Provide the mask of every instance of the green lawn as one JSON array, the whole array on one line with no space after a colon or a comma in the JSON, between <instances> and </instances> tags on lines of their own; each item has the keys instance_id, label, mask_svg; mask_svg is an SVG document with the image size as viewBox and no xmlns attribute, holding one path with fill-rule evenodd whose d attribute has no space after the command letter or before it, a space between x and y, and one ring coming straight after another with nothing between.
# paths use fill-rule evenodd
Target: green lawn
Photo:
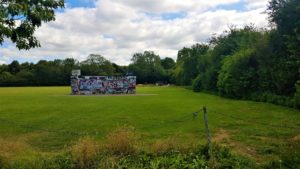
<instances>
[{"instance_id":1,"label":"green lawn","mask_svg":"<svg viewBox=\"0 0 300 169\"><path fill-rule=\"evenodd\" d=\"M194 120L191 113L201 109L205 105L208 110L209 126L215 141L233 148L239 153L255 157L265 157L274 156L289 147L289 143L294 141L299 142L300 126L300 112L297 110L265 103L231 100L208 94L200 93L195 93L188 89L177 87L137 87L137 96L70 96L70 87L23 87L21 88L0 88L0 140L17 140L32 147L35 151L48 152L55 152L86 135L102 140L112 130L123 125L134 127L138 133L141 133L141 139L146 142L151 142L155 140L171 137L175 137L182 142L196 142L205 143L203 112ZM297 146L293 151L300 151Z\"/></svg>"}]
</instances>

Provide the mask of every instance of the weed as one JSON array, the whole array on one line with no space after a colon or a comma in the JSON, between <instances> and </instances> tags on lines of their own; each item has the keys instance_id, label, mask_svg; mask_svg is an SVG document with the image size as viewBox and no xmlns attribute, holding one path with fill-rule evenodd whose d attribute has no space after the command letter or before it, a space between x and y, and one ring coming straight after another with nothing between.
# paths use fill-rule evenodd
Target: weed
<instances>
[{"instance_id":1,"label":"weed","mask_svg":"<svg viewBox=\"0 0 300 169\"><path fill-rule=\"evenodd\" d=\"M159 140L157 141L153 144L152 145L150 149L151 149L151 151L157 154L163 154L168 152L177 151L179 148L179 144L176 140L175 138L167 138L169 139Z\"/></svg>"},{"instance_id":2,"label":"weed","mask_svg":"<svg viewBox=\"0 0 300 169\"><path fill-rule=\"evenodd\" d=\"M76 168L84 169L85 168L90 168L94 165L96 156L99 151L99 144L94 140L89 137L85 137L85 138L80 139L78 143L71 147L71 151L72 157L74 161Z\"/></svg>"},{"instance_id":3,"label":"weed","mask_svg":"<svg viewBox=\"0 0 300 169\"><path fill-rule=\"evenodd\" d=\"M117 130L111 132L107 137L107 151L112 154L115 155L125 155L132 154L137 151L136 150L135 144L136 142L137 136L133 129L127 127L123 127L116 129Z\"/></svg>"}]
</instances>

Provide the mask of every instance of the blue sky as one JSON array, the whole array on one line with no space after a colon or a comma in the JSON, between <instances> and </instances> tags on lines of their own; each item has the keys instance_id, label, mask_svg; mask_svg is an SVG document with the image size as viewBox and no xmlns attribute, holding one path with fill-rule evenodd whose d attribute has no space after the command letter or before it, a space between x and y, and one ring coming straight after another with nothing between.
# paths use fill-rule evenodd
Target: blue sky
<instances>
[{"instance_id":1,"label":"blue sky","mask_svg":"<svg viewBox=\"0 0 300 169\"><path fill-rule=\"evenodd\" d=\"M91 53L101 54L108 59L119 64L124 65L130 63L130 59L134 53L146 50L151 50L163 57L171 57L176 59L177 51L183 47L187 47L197 43L206 42L215 33L220 34L231 25L242 27L251 23L259 27L264 27L268 26L265 11L268 0L210 0L208 1L200 0L95 0L66 0L66 8L57 12L55 22L45 23L39 28L35 32L36 37L40 40L42 47L25 51L19 51L8 39L0 48L0 64L9 63L14 60L22 62L36 62L41 59L51 60L56 59L62 59L70 57L78 59L79 61L83 60Z\"/></svg>"},{"instance_id":2,"label":"blue sky","mask_svg":"<svg viewBox=\"0 0 300 169\"><path fill-rule=\"evenodd\" d=\"M95 7L95 4L93 0L65 0L65 3L67 3L68 7L72 8L81 7L85 7L89 8L91 7Z\"/></svg>"}]
</instances>

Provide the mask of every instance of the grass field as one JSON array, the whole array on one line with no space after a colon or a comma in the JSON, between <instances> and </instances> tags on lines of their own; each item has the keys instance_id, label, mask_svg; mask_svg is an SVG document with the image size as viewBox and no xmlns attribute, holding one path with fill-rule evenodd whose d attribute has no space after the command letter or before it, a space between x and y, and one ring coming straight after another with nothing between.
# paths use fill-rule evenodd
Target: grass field
<instances>
[{"instance_id":1,"label":"grass field","mask_svg":"<svg viewBox=\"0 0 300 169\"><path fill-rule=\"evenodd\" d=\"M198 117L193 119L192 113L201 109L205 105L208 110L209 125L214 141L231 148L236 152L260 162L269 158L276 158L283 151L292 151L299 152L300 132L300 112L297 110L265 103L231 100L208 94L200 93L195 93L188 89L177 87L137 87L137 95L119 96L70 96L70 87L33 87L11 88L0 88L0 148L3 153L26 153L34 151L49 153L60 151L64 147L70 145L82 137L88 135L102 141L109 132L121 126L133 127L141 135L140 139L149 144L157 140L169 138L175 138L182 144L196 143L205 144L205 139L203 115L201 111ZM21 145L26 151L12 144Z\"/></svg>"}]
</instances>

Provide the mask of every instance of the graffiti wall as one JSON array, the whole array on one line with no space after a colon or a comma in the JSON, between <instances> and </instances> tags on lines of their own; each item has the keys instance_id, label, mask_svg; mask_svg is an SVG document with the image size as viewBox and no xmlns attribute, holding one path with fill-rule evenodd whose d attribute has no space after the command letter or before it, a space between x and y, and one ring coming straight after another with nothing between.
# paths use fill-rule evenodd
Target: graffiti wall
<instances>
[{"instance_id":1,"label":"graffiti wall","mask_svg":"<svg viewBox=\"0 0 300 169\"><path fill-rule=\"evenodd\" d=\"M72 76L71 79L71 86L72 94L75 95L83 95L102 94L135 94L136 92L136 76L88 76L80 77Z\"/></svg>"}]
</instances>

